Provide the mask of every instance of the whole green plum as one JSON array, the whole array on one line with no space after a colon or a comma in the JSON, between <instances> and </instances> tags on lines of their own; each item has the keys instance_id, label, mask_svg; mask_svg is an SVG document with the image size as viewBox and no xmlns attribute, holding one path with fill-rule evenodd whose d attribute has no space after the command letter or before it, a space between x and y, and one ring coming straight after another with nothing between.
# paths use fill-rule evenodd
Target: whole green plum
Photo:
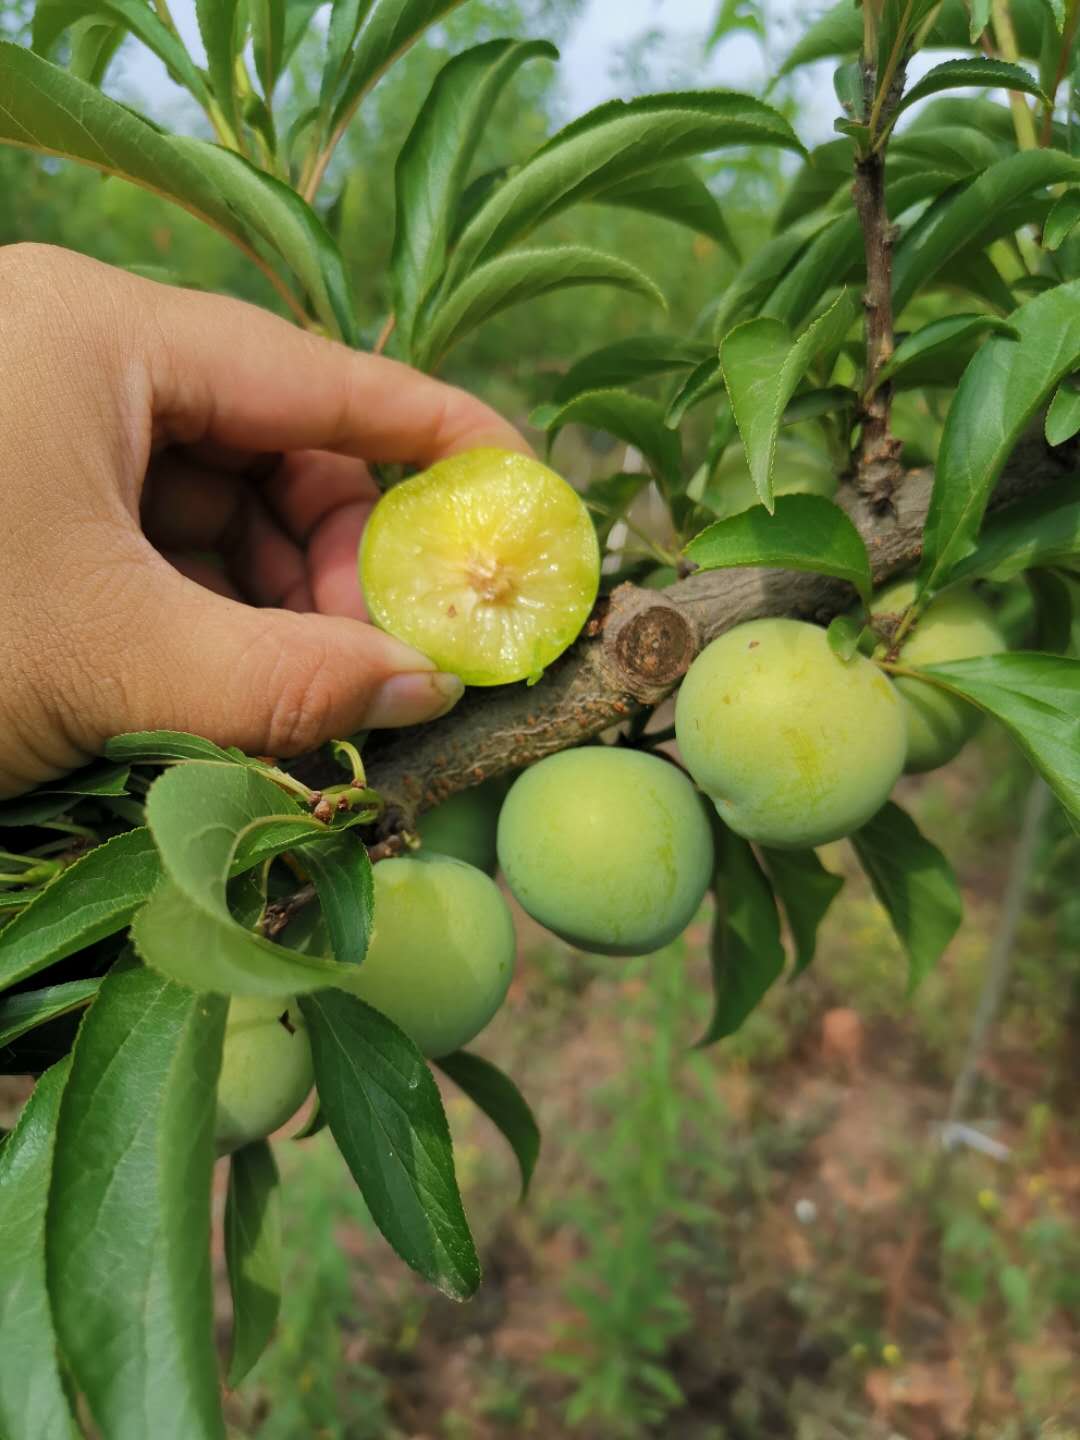
<instances>
[{"instance_id":1,"label":"whole green plum","mask_svg":"<svg viewBox=\"0 0 1080 1440\"><path fill-rule=\"evenodd\" d=\"M417 827L424 849L451 856L493 875L497 866L496 835L498 816L508 786L500 779L494 779L456 794L420 817Z\"/></svg>"},{"instance_id":2,"label":"whole green plum","mask_svg":"<svg viewBox=\"0 0 1080 1440\"><path fill-rule=\"evenodd\" d=\"M463 1047L487 1025L504 1001L512 976L516 945L510 910L494 881L480 870L445 854L422 854L385 860L375 866L375 927L371 944L351 991L397 1024L427 1057L436 1058Z\"/></svg>"},{"instance_id":3,"label":"whole green plum","mask_svg":"<svg viewBox=\"0 0 1080 1440\"><path fill-rule=\"evenodd\" d=\"M314 1080L311 1050L306 1028L298 1008L280 999L257 997L234 997L230 1002L226 1023L221 1068L218 1081L215 1139L219 1154L228 1153L274 1132L298 1110L311 1090Z\"/></svg>"},{"instance_id":4,"label":"whole green plum","mask_svg":"<svg viewBox=\"0 0 1080 1440\"><path fill-rule=\"evenodd\" d=\"M899 649L899 661L918 666L997 653L1007 649L1006 640L988 605L969 587L958 586L943 593L931 602ZM982 713L969 703L926 682L898 676L894 683L903 700L908 737L905 770L915 774L938 768L953 759L979 726ZM875 596L872 611L875 616L901 614L914 600L915 582L904 580Z\"/></svg>"},{"instance_id":5,"label":"whole green plum","mask_svg":"<svg viewBox=\"0 0 1080 1440\"><path fill-rule=\"evenodd\" d=\"M662 947L681 933L700 906L713 871L713 835L701 800L684 774L669 762L634 750L595 746L565 751L537 762L515 781L503 806L498 829L499 862L512 893L530 916L578 948L604 954L646 954Z\"/></svg>"},{"instance_id":6,"label":"whole green plum","mask_svg":"<svg viewBox=\"0 0 1080 1440\"><path fill-rule=\"evenodd\" d=\"M722 819L737 833L753 841L780 848L811 847L844 836L867 822L883 805L903 768L906 750L904 707L893 685L873 662L858 654L845 662L834 653L822 628L791 619L763 619L742 624L713 641L692 664L682 684L676 704L676 732L681 755L698 785L709 795Z\"/></svg>"}]
</instances>

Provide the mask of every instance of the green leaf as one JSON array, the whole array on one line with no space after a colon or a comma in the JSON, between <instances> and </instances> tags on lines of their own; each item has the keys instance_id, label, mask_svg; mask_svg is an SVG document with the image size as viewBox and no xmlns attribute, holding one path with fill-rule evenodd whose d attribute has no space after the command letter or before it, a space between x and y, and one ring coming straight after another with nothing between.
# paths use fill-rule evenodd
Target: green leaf
<instances>
[{"instance_id":1,"label":"green leaf","mask_svg":"<svg viewBox=\"0 0 1080 1440\"><path fill-rule=\"evenodd\" d=\"M85 1005L94 998L101 984L100 979L86 979L50 986L38 991L20 992L0 999L0 1048L37 1027Z\"/></svg>"},{"instance_id":2,"label":"green leaf","mask_svg":"<svg viewBox=\"0 0 1080 1440\"><path fill-rule=\"evenodd\" d=\"M1014 652L912 669L911 673L934 682L968 700L993 716L1007 729L1035 768L1043 775L1076 826L1080 827L1080 660L1051 654Z\"/></svg>"},{"instance_id":3,"label":"green leaf","mask_svg":"<svg viewBox=\"0 0 1080 1440\"><path fill-rule=\"evenodd\" d=\"M325 112L329 112L346 68L361 25L371 8L372 0L333 0L328 29L325 61L320 90L320 106Z\"/></svg>"},{"instance_id":4,"label":"green leaf","mask_svg":"<svg viewBox=\"0 0 1080 1440\"><path fill-rule=\"evenodd\" d=\"M991 8L991 0L969 0L971 18L969 36L970 41L973 45L977 43L990 22Z\"/></svg>"},{"instance_id":5,"label":"green leaf","mask_svg":"<svg viewBox=\"0 0 1080 1440\"><path fill-rule=\"evenodd\" d=\"M374 0L362 0L358 6L355 0L344 9L368 13L343 72L329 129L334 135L344 128L357 105L394 61L431 26L461 4L463 0Z\"/></svg>"},{"instance_id":6,"label":"green leaf","mask_svg":"<svg viewBox=\"0 0 1080 1440\"><path fill-rule=\"evenodd\" d=\"M230 150L189 137L174 136L170 143L184 152L217 187L233 213L239 216L246 230L261 239L286 262L310 295L314 309L327 328L355 349L362 342L350 282L340 252L319 217L292 188Z\"/></svg>"},{"instance_id":7,"label":"green leaf","mask_svg":"<svg viewBox=\"0 0 1080 1440\"><path fill-rule=\"evenodd\" d=\"M358 965L366 955L374 924L374 888L373 869L366 847L356 836L345 833L305 846L297 851L297 857L310 876L315 886L334 958L343 963Z\"/></svg>"},{"instance_id":8,"label":"green leaf","mask_svg":"<svg viewBox=\"0 0 1080 1440\"><path fill-rule=\"evenodd\" d=\"M944 62L934 67L905 93L895 112L896 117L911 105L929 96L948 89L973 87L1000 88L1034 95L1045 103L1047 98L1037 81L1022 66L997 59L967 57Z\"/></svg>"},{"instance_id":9,"label":"green leaf","mask_svg":"<svg viewBox=\"0 0 1080 1440\"><path fill-rule=\"evenodd\" d=\"M872 579L869 558L864 541L847 514L830 500L811 494L791 494L778 497L771 515L759 504L711 525L687 545L685 555L702 570L747 566L766 566L825 574L847 581L855 587L866 604L870 602Z\"/></svg>"},{"instance_id":10,"label":"green leaf","mask_svg":"<svg viewBox=\"0 0 1080 1440\"><path fill-rule=\"evenodd\" d=\"M784 194L773 223L774 235L782 236L794 222L798 222L827 206L844 186L850 187L854 161L854 147L850 139L841 137L814 148L803 165L796 171ZM897 143L895 140L889 154Z\"/></svg>"},{"instance_id":11,"label":"green leaf","mask_svg":"<svg viewBox=\"0 0 1080 1440\"><path fill-rule=\"evenodd\" d=\"M848 209L823 226L776 286L763 307L765 314L791 327L797 326L817 307L822 296L833 287L858 278L864 268L864 244L858 217L852 210ZM954 182L951 176L928 169L911 177L898 180L887 188L887 202L891 213L897 214L948 189Z\"/></svg>"},{"instance_id":12,"label":"green leaf","mask_svg":"<svg viewBox=\"0 0 1080 1440\"><path fill-rule=\"evenodd\" d=\"M526 1197L538 1156L541 1142L540 1130L530 1107L512 1080L490 1061L466 1051L459 1051L437 1060L438 1065L497 1127L509 1144L517 1160L521 1175L521 1199Z\"/></svg>"},{"instance_id":13,"label":"green leaf","mask_svg":"<svg viewBox=\"0 0 1080 1440\"><path fill-rule=\"evenodd\" d=\"M783 62L778 73L779 78L802 66L824 59L856 54L861 50L863 41L863 21L861 12L848 0L839 1L809 26Z\"/></svg>"},{"instance_id":14,"label":"green leaf","mask_svg":"<svg viewBox=\"0 0 1080 1440\"><path fill-rule=\"evenodd\" d=\"M710 948L714 993L714 1011L707 1030L698 1043L702 1047L737 1031L784 969L785 957L780 937L779 918L772 890L748 842L717 824L716 906Z\"/></svg>"},{"instance_id":15,"label":"green leaf","mask_svg":"<svg viewBox=\"0 0 1080 1440\"><path fill-rule=\"evenodd\" d=\"M285 70L303 39L310 31L312 18L326 0L286 0L286 10L284 44L281 65L281 73Z\"/></svg>"},{"instance_id":16,"label":"green leaf","mask_svg":"<svg viewBox=\"0 0 1080 1440\"><path fill-rule=\"evenodd\" d=\"M666 309L665 297L652 280L632 264L614 256L582 246L572 245L536 250L515 250L478 266L435 310L414 348L421 368L434 368L451 346L499 311L558 289L603 284L630 291Z\"/></svg>"},{"instance_id":17,"label":"green leaf","mask_svg":"<svg viewBox=\"0 0 1080 1440\"><path fill-rule=\"evenodd\" d=\"M855 301L846 290L832 304L797 340L781 322L765 317L740 324L721 342L720 355L728 392L745 450L755 488L767 510L773 509L773 472L777 440L785 409L812 363L822 352L838 345L855 319Z\"/></svg>"},{"instance_id":18,"label":"green leaf","mask_svg":"<svg viewBox=\"0 0 1080 1440\"><path fill-rule=\"evenodd\" d=\"M636 497L649 483L649 476L643 471L631 472L620 472L593 480L582 494L582 498L592 513L601 545L605 545L614 526L625 514Z\"/></svg>"},{"instance_id":19,"label":"green leaf","mask_svg":"<svg viewBox=\"0 0 1080 1440\"><path fill-rule=\"evenodd\" d=\"M775 891L781 903L795 947L795 961L791 979L804 971L813 959L820 924L844 883L843 877L825 869L814 850L779 850L764 848L762 852Z\"/></svg>"},{"instance_id":20,"label":"green leaf","mask_svg":"<svg viewBox=\"0 0 1080 1440\"><path fill-rule=\"evenodd\" d=\"M271 1146L264 1140L237 1150L230 1159L229 1179L224 1222L225 1255L233 1308L232 1340L227 1383L233 1389L248 1375L272 1338L280 1310L281 1228L279 1177Z\"/></svg>"},{"instance_id":21,"label":"green leaf","mask_svg":"<svg viewBox=\"0 0 1080 1440\"><path fill-rule=\"evenodd\" d=\"M533 413L532 422L548 432L550 446L561 429L572 422L612 434L640 451L649 464L662 489L667 493L678 485L683 462L679 436L664 424L664 410L655 400L620 390L610 389L585 392L560 407L549 407Z\"/></svg>"},{"instance_id":22,"label":"green leaf","mask_svg":"<svg viewBox=\"0 0 1080 1440\"><path fill-rule=\"evenodd\" d=\"M718 356L712 352L700 361L678 386L668 403L665 415L665 423L672 429L678 428L689 410L712 395L718 393L725 388L723 370Z\"/></svg>"},{"instance_id":23,"label":"green leaf","mask_svg":"<svg viewBox=\"0 0 1080 1440\"><path fill-rule=\"evenodd\" d=\"M202 141L161 133L123 106L15 44L0 41L0 140L80 161L105 172L121 176L174 201L210 223L254 256L262 240L291 265L309 292L320 319L350 343L359 343L347 276L341 258L318 218L294 191L234 153Z\"/></svg>"},{"instance_id":24,"label":"green leaf","mask_svg":"<svg viewBox=\"0 0 1080 1440\"><path fill-rule=\"evenodd\" d=\"M656 169L660 154L669 162L733 144L768 144L801 151L802 147L787 121L771 107L750 97L722 90L649 96L627 102L617 100L598 107L563 129L491 194L462 233L449 271L451 287L482 261L507 248L529 230L578 201L591 199L621 182Z\"/></svg>"},{"instance_id":25,"label":"green leaf","mask_svg":"<svg viewBox=\"0 0 1080 1440\"><path fill-rule=\"evenodd\" d=\"M121 965L108 976L79 1031L59 1115L46 1236L49 1290L60 1345L101 1432L116 1440L224 1440L214 1345L210 1253L210 1197L216 1088L226 1011L224 1000L196 995L137 965Z\"/></svg>"},{"instance_id":26,"label":"green leaf","mask_svg":"<svg viewBox=\"0 0 1080 1440\"><path fill-rule=\"evenodd\" d=\"M480 1280L480 1268L457 1186L450 1135L438 1090L428 1067L410 1040L387 1019L355 997L331 992L300 999L311 1039L319 1101L336 1142L361 1191L377 1226L404 1261L452 1299L465 1299L475 1292Z\"/></svg>"},{"instance_id":27,"label":"green leaf","mask_svg":"<svg viewBox=\"0 0 1080 1440\"><path fill-rule=\"evenodd\" d=\"M243 134L236 88L236 62L242 39L237 19L238 0L195 0L197 22L206 53L211 86L213 93L236 137Z\"/></svg>"},{"instance_id":28,"label":"green leaf","mask_svg":"<svg viewBox=\"0 0 1080 1440\"><path fill-rule=\"evenodd\" d=\"M741 259L738 247L725 219L719 202L689 161L676 161L655 170L623 180L597 193L593 198L594 203L612 205L632 209L680 224L715 241L737 261Z\"/></svg>"},{"instance_id":29,"label":"green leaf","mask_svg":"<svg viewBox=\"0 0 1080 1440\"><path fill-rule=\"evenodd\" d=\"M826 629L826 638L833 653L846 662L852 659L858 649L865 628L850 614L835 615Z\"/></svg>"},{"instance_id":30,"label":"green leaf","mask_svg":"<svg viewBox=\"0 0 1080 1440\"><path fill-rule=\"evenodd\" d=\"M1080 189L1071 189L1062 194L1055 202L1043 227L1042 242L1045 249L1056 252L1080 220Z\"/></svg>"},{"instance_id":31,"label":"green leaf","mask_svg":"<svg viewBox=\"0 0 1080 1440\"><path fill-rule=\"evenodd\" d=\"M1019 338L990 337L968 366L953 399L940 444L931 501L924 531L923 557L919 575L920 588L932 596L956 566L972 553L988 497L1007 459L1024 430L1061 381L1080 365L1080 281L1074 281L1032 298L1016 310L1009 319Z\"/></svg>"},{"instance_id":32,"label":"green leaf","mask_svg":"<svg viewBox=\"0 0 1080 1440\"><path fill-rule=\"evenodd\" d=\"M894 312L900 313L920 287L924 287L955 253L1000 234L1001 216L1011 205L1054 183L1080 179L1080 161L1055 151L1042 149L1019 152L995 163L930 214L923 223L912 227L898 244L893 264Z\"/></svg>"},{"instance_id":33,"label":"green leaf","mask_svg":"<svg viewBox=\"0 0 1080 1440\"><path fill-rule=\"evenodd\" d=\"M416 320L423 303L441 279L446 261L454 219L482 132L501 93L521 65L533 58L558 59L558 50L546 41L493 40L453 57L438 74L399 155L395 171L397 217L391 263L397 333L406 357L411 356Z\"/></svg>"},{"instance_id":34,"label":"green leaf","mask_svg":"<svg viewBox=\"0 0 1080 1440\"><path fill-rule=\"evenodd\" d=\"M45 1246L46 1207L58 1112L70 1064L66 1059L42 1074L14 1129L0 1148L0 1233L4 1238L4 1261L0 1269L0 1331L4 1336L0 1354L0 1426L6 1440L72 1440L78 1435L67 1402L59 1368L56 1341L46 1285Z\"/></svg>"},{"instance_id":35,"label":"green leaf","mask_svg":"<svg viewBox=\"0 0 1080 1440\"><path fill-rule=\"evenodd\" d=\"M938 363L943 352L959 349L968 350L972 339L988 332L1004 335L1010 338L1017 338L1017 333L1008 322L996 316L983 313L972 313L947 316L930 322L906 337L898 344L891 359L880 369L879 382L890 379L916 363L929 359L931 367Z\"/></svg>"},{"instance_id":36,"label":"green leaf","mask_svg":"<svg viewBox=\"0 0 1080 1440\"><path fill-rule=\"evenodd\" d=\"M650 333L637 335L604 346L579 359L560 380L554 392L554 403L561 404L588 390L613 388L697 365L715 353L714 348L706 342L671 334Z\"/></svg>"},{"instance_id":37,"label":"green leaf","mask_svg":"<svg viewBox=\"0 0 1080 1440\"><path fill-rule=\"evenodd\" d=\"M61 781L46 783L28 794L0 804L0 828L41 824L70 809L82 798L124 796L131 766L96 763L74 772Z\"/></svg>"},{"instance_id":38,"label":"green leaf","mask_svg":"<svg viewBox=\"0 0 1080 1440\"><path fill-rule=\"evenodd\" d=\"M1080 654L1080 646L1074 642L1080 637L1080 629L1074 637L1074 617L1073 590L1080 580L1071 580L1066 573L1052 569L1029 570L1024 578L1031 595L1033 605L1034 635L1031 645L1041 651L1075 655ZM1080 606L1076 606L1077 615L1080 616Z\"/></svg>"},{"instance_id":39,"label":"green leaf","mask_svg":"<svg viewBox=\"0 0 1080 1440\"><path fill-rule=\"evenodd\" d=\"M69 36L71 51L67 67L70 73L99 88L102 84L111 62L128 33L126 26L91 17L75 23L70 29Z\"/></svg>"},{"instance_id":40,"label":"green leaf","mask_svg":"<svg viewBox=\"0 0 1080 1440\"><path fill-rule=\"evenodd\" d=\"M858 53L862 46L863 21L861 8L848 0L838 1L807 29L780 67L780 77L817 60ZM965 0L944 0L939 13L923 44L925 48L964 49L970 41L972 18ZM1038 58L1044 28L1045 0L1011 0L1010 13L1020 44L1021 55ZM985 0L976 0L976 4L985 4Z\"/></svg>"},{"instance_id":41,"label":"green leaf","mask_svg":"<svg viewBox=\"0 0 1080 1440\"><path fill-rule=\"evenodd\" d=\"M91 17L109 19L134 35L162 60L170 74L191 93L202 106L207 104L209 95L203 75L195 65L182 42L158 17L151 5L141 0L38 0L34 11L33 48L43 56L50 53L63 32L78 21Z\"/></svg>"},{"instance_id":42,"label":"green leaf","mask_svg":"<svg viewBox=\"0 0 1080 1440\"><path fill-rule=\"evenodd\" d=\"M249 0L249 10L255 67L264 96L268 104L272 101L274 88L285 64L286 44L287 0Z\"/></svg>"},{"instance_id":43,"label":"green leaf","mask_svg":"<svg viewBox=\"0 0 1080 1440\"><path fill-rule=\"evenodd\" d=\"M1008 507L991 516L983 528L973 553L951 572L950 584L981 576L1004 581L1030 568L1074 562L1080 555L1080 498L1071 482Z\"/></svg>"},{"instance_id":44,"label":"green leaf","mask_svg":"<svg viewBox=\"0 0 1080 1440\"><path fill-rule=\"evenodd\" d=\"M873 819L850 837L877 897L885 909L909 960L909 994L933 968L960 926L962 915L962 901L956 879L943 853L921 834L911 816L890 801Z\"/></svg>"},{"instance_id":45,"label":"green leaf","mask_svg":"<svg viewBox=\"0 0 1080 1440\"><path fill-rule=\"evenodd\" d=\"M1055 446L1063 444L1075 436L1080 429L1080 392L1075 389L1066 381L1059 386L1047 411L1044 426L1045 433L1048 444Z\"/></svg>"},{"instance_id":46,"label":"green leaf","mask_svg":"<svg viewBox=\"0 0 1080 1440\"><path fill-rule=\"evenodd\" d=\"M15 984L91 944L123 929L150 895L162 874L155 846L147 830L140 828L121 834L72 863L0 932L0 988Z\"/></svg>"},{"instance_id":47,"label":"green leaf","mask_svg":"<svg viewBox=\"0 0 1080 1440\"><path fill-rule=\"evenodd\" d=\"M129 732L110 738L104 746L106 757L129 764L154 764L188 760L199 760L229 763L253 763L236 748L225 750L208 740L187 732L161 731Z\"/></svg>"},{"instance_id":48,"label":"green leaf","mask_svg":"<svg viewBox=\"0 0 1080 1440\"><path fill-rule=\"evenodd\" d=\"M841 224L843 217L818 213L806 220L795 223L782 234L767 242L745 263L742 269L722 294L713 321L713 334L718 345L742 315L751 310L757 311L774 290L782 278L809 252L817 235L832 230Z\"/></svg>"},{"instance_id":49,"label":"green leaf","mask_svg":"<svg viewBox=\"0 0 1080 1440\"><path fill-rule=\"evenodd\" d=\"M312 836L312 820L274 784L255 771L238 766L193 762L168 770L151 786L146 805L146 821L160 852L166 878L136 917L131 933L140 954L154 969L194 989L225 994L284 996L335 985L345 988L356 978L353 966L291 951L239 926L228 909L227 884L242 845L249 840L242 863L250 865L282 848L292 849ZM322 827L327 843L336 844L340 837Z\"/></svg>"}]
</instances>

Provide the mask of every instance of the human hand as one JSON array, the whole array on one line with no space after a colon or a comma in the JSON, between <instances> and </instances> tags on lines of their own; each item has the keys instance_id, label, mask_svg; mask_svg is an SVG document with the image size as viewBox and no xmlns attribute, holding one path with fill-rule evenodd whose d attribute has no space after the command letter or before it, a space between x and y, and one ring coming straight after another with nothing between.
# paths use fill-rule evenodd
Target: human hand
<instances>
[{"instance_id":1,"label":"human hand","mask_svg":"<svg viewBox=\"0 0 1080 1440\"><path fill-rule=\"evenodd\" d=\"M153 728L183 729L256 753L288 757L359 729L419 723L445 712L462 693L457 677L436 673L428 659L367 624L355 568L358 539L378 492L364 461L423 463L482 444L526 450L522 437L494 412L464 393L387 359L349 351L239 301L158 285L61 249L22 244L0 249L0 494L0 796L11 795L83 764L116 732Z\"/></svg>"}]
</instances>

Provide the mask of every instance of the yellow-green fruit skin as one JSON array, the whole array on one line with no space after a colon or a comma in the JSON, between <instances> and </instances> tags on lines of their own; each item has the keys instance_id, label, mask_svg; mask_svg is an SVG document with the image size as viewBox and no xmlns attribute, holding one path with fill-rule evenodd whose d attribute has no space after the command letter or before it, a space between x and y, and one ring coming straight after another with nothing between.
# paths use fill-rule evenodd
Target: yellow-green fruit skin
<instances>
[{"instance_id":1,"label":"yellow-green fruit skin","mask_svg":"<svg viewBox=\"0 0 1080 1440\"><path fill-rule=\"evenodd\" d=\"M989 607L970 588L958 587L940 594L927 608L899 652L900 663L920 666L1003 652L1007 642ZM921 773L938 768L952 760L976 731L982 716L976 707L925 682L898 677L894 683L904 702L908 739L905 769L910 773ZM873 614L896 614L906 609L914 598L915 586L910 580L890 587L874 598Z\"/></svg>"},{"instance_id":2,"label":"yellow-green fruit skin","mask_svg":"<svg viewBox=\"0 0 1080 1440\"><path fill-rule=\"evenodd\" d=\"M305 1025L298 1009L285 1000L259 997L233 997L229 1005L218 1085L215 1139L219 1154L228 1153L274 1132L296 1113L310 1092L314 1081L311 1049ZM281 1018L287 1014L287 1025Z\"/></svg>"},{"instance_id":3,"label":"yellow-green fruit skin","mask_svg":"<svg viewBox=\"0 0 1080 1440\"><path fill-rule=\"evenodd\" d=\"M505 899L491 878L475 867L446 855L423 854L386 860L375 866L375 923L372 941L351 991L397 1024L427 1057L437 1058L463 1047L485 1028L504 1001L512 977L516 946L512 919Z\"/></svg>"},{"instance_id":4,"label":"yellow-green fruit skin","mask_svg":"<svg viewBox=\"0 0 1080 1440\"><path fill-rule=\"evenodd\" d=\"M424 850L449 855L493 876L497 865L496 838L498 816L507 786L500 780L492 780L458 793L421 816L417 826Z\"/></svg>"},{"instance_id":5,"label":"yellow-green fruit skin","mask_svg":"<svg viewBox=\"0 0 1080 1440\"><path fill-rule=\"evenodd\" d=\"M504 804L498 826L498 858L510 890L526 911L543 925L579 949L603 954L630 955L651 953L677 937L696 914L713 872L713 842L709 821L701 799L685 775L669 762L632 750L595 746L560 752L533 765L515 781Z\"/></svg>"},{"instance_id":6,"label":"yellow-green fruit skin","mask_svg":"<svg viewBox=\"0 0 1080 1440\"><path fill-rule=\"evenodd\" d=\"M841 837L864 825L883 805L902 770L906 752L906 725L901 697L879 668L860 654L845 662L832 651L823 628L790 619L762 619L739 626L713 641L692 664L682 684L676 705L676 732L682 758L729 828L749 840L778 848L812 847Z\"/></svg>"}]
</instances>

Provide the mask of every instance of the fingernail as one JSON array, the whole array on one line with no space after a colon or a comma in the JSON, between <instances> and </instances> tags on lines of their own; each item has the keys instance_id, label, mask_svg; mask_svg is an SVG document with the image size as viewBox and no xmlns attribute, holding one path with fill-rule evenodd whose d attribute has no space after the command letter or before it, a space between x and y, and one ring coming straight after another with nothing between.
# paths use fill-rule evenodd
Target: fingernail
<instances>
[{"instance_id":1,"label":"fingernail","mask_svg":"<svg viewBox=\"0 0 1080 1440\"><path fill-rule=\"evenodd\" d=\"M374 694L363 721L366 728L392 728L431 721L448 712L461 698L465 687L458 677L447 672L399 674L387 679Z\"/></svg>"}]
</instances>

